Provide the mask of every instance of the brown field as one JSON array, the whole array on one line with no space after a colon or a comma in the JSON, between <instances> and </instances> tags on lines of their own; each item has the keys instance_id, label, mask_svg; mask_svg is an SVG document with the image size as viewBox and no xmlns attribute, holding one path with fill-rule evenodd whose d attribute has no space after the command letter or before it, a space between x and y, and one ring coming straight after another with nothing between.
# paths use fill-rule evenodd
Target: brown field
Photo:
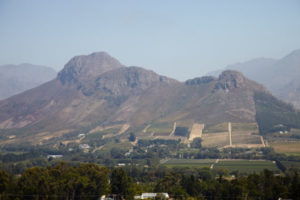
<instances>
[{"instance_id":1,"label":"brown field","mask_svg":"<svg viewBox=\"0 0 300 200\"><path fill-rule=\"evenodd\" d=\"M120 130L118 131L120 132L107 134L102 136L103 139L106 138L112 137L123 134L124 133L130 128L130 125L128 124L123 124Z\"/></svg>"},{"instance_id":2,"label":"brown field","mask_svg":"<svg viewBox=\"0 0 300 200\"><path fill-rule=\"evenodd\" d=\"M228 145L229 145L229 139L228 132L218 132L220 133L216 133L202 134L202 138L203 140L202 145L205 147L222 147Z\"/></svg>"},{"instance_id":3,"label":"brown field","mask_svg":"<svg viewBox=\"0 0 300 200\"><path fill-rule=\"evenodd\" d=\"M245 131L254 132L258 132L258 127L257 123L232 123L232 130L237 131Z\"/></svg>"},{"instance_id":4,"label":"brown field","mask_svg":"<svg viewBox=\"0 0 300 200\"><path fill-rule=\"evenodd\" d=\"M293 128L289 131L292 133L300 133L300 129L293 129Z\"/></svg>"},{"instance_id":5,"label":"brown field","mask_svg":"<svg viewBox=\"0 0 300 200\"><path fill-rule=\"evenodd\" d=\"M275 152L280 153L284 153L290 155L300 155L300 141L287 141L279 142L279 141L277 142L269 143L271 147L273 147L275 151Z\"/></svg>"},{"instance_id":6,"label":"brown field","mask_svg":"<svg viewBox=\"0 0 300 200\"><path fill-rule=\"evenodd\" d=\"M204 129L203 128L203 133L210 133L223 132L227 132L228 130L228 123L225 122L223 123L211 125L206 125Z\"/></svg>"},{"instance_id":7,"label":"brown field","mask_svg":"<svg viewBox=\"0 0 300 200\"><path fill-rule=\"evenodd\" d=\"M203 142L203 146L210 147L238 147L253 148L262 147L264 146L259 135L254 134L257 130L257 125L254 123L232 123L231 126L232 131L231 132L231 139L232 145L230 145L230 136L228 130L228 123L221 123L223 124L211 125L209 126L204 128L202 136ZM216 132L211 132L214 131Z\"/></svg>"},{"instance_id":8,"label":"brown field","mask_svg":"<svg viewBox=\"0 0 300 200\"><path fill-rule=\"evenodd\" d=\"M201 139L202 135L202 131L204 127L204 124L200 124L194 123L192 127L192 128L189 139L191 141L195 138L200 137Z\"/></svg>"},{"instance_id":9,"label":"brown field","mask_svg":"<svg viewBox=\"0 0 300 200\"><path fill-rule=\"evenodd\" d=\"M170 134L171 133L163 132L155 132L157 133L153 133L153 135L154 137L159 136L169 136Z\"/></svg>"},{"instance_id":10,"label":"brown field","mask_svg":"<svg viewBox=\"0 0 300 200\"><path fill-rule=\"evenodd\" d=\"M232 134L232 143L235 144L261 144L260 136L258 135L254 135L250 133L252 132L246 131L234 131Z\"/></svg>"}]
</instances>

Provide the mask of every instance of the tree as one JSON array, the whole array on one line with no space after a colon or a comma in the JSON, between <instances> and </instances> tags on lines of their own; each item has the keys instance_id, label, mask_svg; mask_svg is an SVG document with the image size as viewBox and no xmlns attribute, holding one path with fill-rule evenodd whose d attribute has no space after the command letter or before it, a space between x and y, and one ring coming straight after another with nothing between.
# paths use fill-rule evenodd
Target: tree
<instances>
[{"instance_id":1,"label":"tree","mask_svg":"<svg viewBox=\"0 0 300 200\"><path fill-rule=\"evenodd\" d=\"M122 168L116 168L112 171L111 180L111 191L113 194L117 194L118 196L125 197L125 199L132 199L134 194L132 192L132 181L130 177L128 177L126 171Z\"/></svg>"},{"instance_id":2,"label":"tree","mask_svg":"<svg viewBox=\"0 0 300 200\"><path fill-rule=\"evenodd\" d=\"M85 189L85 195L94 195L92 194L103 195L109 193L110 188L109 187L109 176L108 178L109 170L105 167L103 167L101 168L95 164L81 164L78 169L80 176L82 176L87 177L89 181L88 182L87 186Z\"/></svg>"},{"instance_id":3,"label":"tree","mask_svg":"<svg viewBox=\"0 0 300 200\"><path fill-rule=\"evenodd\" d=\"M191 146L193 148L201 149L202 147L202 139L200 138L196 138L192 141Z\"/></svg>"},{"instance_id":4,"label":"tree","mask_svg":"<svg viewBox=\"0 0 300 200\"><path fill-rule=\"evenodd\" d=\"M299 191L300 185L300 181L299 176L297 172L295 172L295 174L292 179L291 184L291 194L294 199L300 199L300 189Z\"/></svg>"},{"instance_id":5,"label":"tree","mask_svg":"<svg viewBox=\"0 0 300 200\"><path fill-rule=\"evenodd\" d=\"M50 194L49 176L47 170L44 168L36 167L28 169L24 172L18 182L19 190L22 191L23 195L36 195L37 197L47 195L45 194Z\"/></svg>"},{"instance_id":6,"label":"tree","mask_svg":"<svg viewBox=\"0 0 300 200\"><path fill-rule=\"evenodd\" d=\"M0 194L6 191L9 181L8 175L4 170L0 170Z\"/></svg>"},{"instance_id":7,"label":"tree","mask_svg":"<svg viewBox=\"0 0 300 200\"><path fill-rule=\"evenodd\" d=\"M220 168L222 169L217 169L216 172L219 178L219 182L222 182L223 181L223 177L226 176L230 175L229 174L229 173L228 169L224 168Z\"/></svg>"},{"instance_id":8,"label":"tree","mask_svg":"<svg viewBox=\"0 0 300 200\"><path fill-rule=\"evenodd\" d=\"M182 186L188 194L195 197L199 195L200 195L201 191L202 188L200 183L198 179L193 176L195 175L190 175L192 176L186 177L184 176L182 180L181 179L181 184Z\"/></svg>"},{"instance_id":9,"label":"tree","mask_svg":"<svg viewBox=\"0 0 300 200\"><path fill-rule=\"evenodd\" d=\"M131 131L129 138L128 137L129 141L134 142L136 139L136 137L134 133L132 132Z\"/></svg>"},{"instance_id":10,"label":"tree","mask_svg":"<svg viewBox=\"0 0 300 200\"><path fill-rule=\"evenodd\" d=\"M110 152L112 158L118 159L123 158L125 153L124 152L123 150L116 147L113 147Z\"/></svg>"},{"instance_id":11,"label":"tree","mask_svg":"<svg viewBox=\"0 0 300 200\"><path fill-rule=\"evenodd\" d=\"M158 192L160 192L172 194L175 196L187 196L187 194L185 190L181 187L181 175L178 173L169 173L171 174L166 174L163 178L159 180L155 187L155 191Z\"/></svg>"}]
</instances>

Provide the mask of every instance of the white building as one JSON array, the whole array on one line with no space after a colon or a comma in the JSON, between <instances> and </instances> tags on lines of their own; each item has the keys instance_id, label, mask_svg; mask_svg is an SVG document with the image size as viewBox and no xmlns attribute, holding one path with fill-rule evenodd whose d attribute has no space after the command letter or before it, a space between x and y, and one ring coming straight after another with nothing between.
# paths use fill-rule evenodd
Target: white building
<instances>
[{"instance_id":1,"label":"white building","mask_svg":"<svg viewBox=\"0 0 300 200\"><path fill-rule=\"evenodd\" d=\"M136 196L133 198L138 199L149 199L154 198L159 194L163 196L164 198L168 199L169 197L168 193L142 193L142 195L140 196Z\"/></svg>"},{"instance_id":2,"label":"white building","mask_svg":"<svg viewBox=\"0 0 300 200\"><path fill-rule=\"evenodd\" d=\"M80 144L79 147L81 149L89 149L91 147L87 144Z\"/></svg>"},{"instance_id":3,"label":"white building","mask_svg":"<svg viewBox=\"0 0 300 200\"><path fill-rule=\"evenodd\" d=\"M85 137L85 134L80 134L76 137L81 138Z\"/></svg>"},{"instance_id":4,"label":"white building","mask_svg":"<svg viewBox=\"0 0 300 200\"><path fill-rule=\"evenodd\" d=\"M63 157L63 155L48 155L47 158L59 158Z\"/></svg>"}]
</instances>

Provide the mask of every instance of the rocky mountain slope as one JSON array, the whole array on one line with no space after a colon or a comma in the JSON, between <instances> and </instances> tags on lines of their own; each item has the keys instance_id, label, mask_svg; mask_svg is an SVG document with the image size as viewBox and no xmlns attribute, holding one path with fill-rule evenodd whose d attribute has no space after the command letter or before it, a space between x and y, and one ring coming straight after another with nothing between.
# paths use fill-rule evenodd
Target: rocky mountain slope
<instances>
[{"instance_id":1,"label":"rocky mountain slope","mask_svg":"<svg viewBox=\"0 0 300 200\"><path fill-rule=\"evenodd\" d=\"M138 67L125 67L114 58L103 52L99 52L86 56L76 56L67 63L62 71L58 74L57 78L38 87L7 99L0 102L0 126L3 137L12 134L23 137L30 135L44 136L48 138L58 137L76 130L82 130L89 131L100 126L109 126L117 124L127 124L131 127L142 127L146 124L157 122L171 122L190 121L208 124L213 124L225 122L257 122L257 104L255 94L263 94L268 97L272 95L261 85L244 77L239 71L225 71L218 77L205 77L188 80L184 83L159 75L154 72Z\"/></svg>"},{"instance_id":2,"label":"rocky mountain slope","mask_svg":"<svg viewBox=\"0 0 300 200\"><path fill-rule=\"evenodd\" d=\"M296 108L300 109L300 50L296 50L279 60L264 58L260 58L241 63L239 63L227 66L225 69L229 69L236 70L242 72L245 76L262 84L268 88L275 96L285 101L293 104ZM217 71L211 74L218 75L222 71Z\"/></svg>"},{"instance_id":3,"label":"rocky mountain slope","mask_svg":"<svg viewBox=\"0 0 300 200\"><path fill-rule=\"evenodd\" d=\"M125 67L106 53L101 52L92 54L88 56L78 56L72 59L66 64L64 69L58 74L57 78L38 87L8 99L4 101L0 102L0 127L5 129L10 128L19 128L44 124L47 128L52 127L58 128L74 126L78 127L101 123L105 123L114 114L121 109L120 106L142 94L148 89L160 85L169 84L177 81L158 75L153 72L137 67ZM134 108L128 108L123 114ZM119 120L124 120L120 113Z\"/></svg>"},{"instance_id":4,"label":"rocky mountain slope","mask_svg":"<svg viewBox=\"0 0 300 200\"><path fill-rule=\"evenodd\" d=\"M0 66L0 99L4 99L9 97L40 85L55 78L56 72L52 68L41 66L29 64L22 64L18 65L4 65Z\"/></svg>"}]
</instances>

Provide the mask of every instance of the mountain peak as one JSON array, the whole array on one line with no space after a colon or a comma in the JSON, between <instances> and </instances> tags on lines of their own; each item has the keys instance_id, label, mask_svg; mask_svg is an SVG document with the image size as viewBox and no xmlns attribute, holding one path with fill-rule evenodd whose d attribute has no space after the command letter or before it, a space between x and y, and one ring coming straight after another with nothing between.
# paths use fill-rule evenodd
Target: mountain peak
<instances>
[{"instance_id":1,"label":"mountain peak","mask_svg":"<svg viewBox=\"0 0 300 200\"><path fill-rule=\"evenodd\" d=\"M293 56L300 56L300 49L297 49L293 51L289 54L287 55L290 56L288 55Z\"/></svg>"},{"instance_id":2,"label":"mountain peak","mask_svg":"<svg viewBox=\"0 0 300 200\"><path fill-rule=\"evenodd\" d=\"M243 74L237 71L231 70L226 70L221 73L218 79L218 83L216 86L217 88L228 89L239 88L244 86L245 84L245 79L246 79L243 75Z\"/></svg>"},{"instance_id":3,"label":"mountain peak","mask_svg":"<svg viewBox=\"0 0 300 200\"><path fill-rule=\"evenodd\" d=\"M298 49L291 52L291 53L282 58L279 62L279 64L277 62L277 65L287 65L288 66L284 69L290 69L288 70L294 71L296 67L296 70L299 69L300 53L300 49Z\"/></svg>"},{"instance_id":4,"label":"mountain peak","mask_svg":"<svg viewBox=\"0 0 300 200\"><path fill-rule=\"evenodd\" d=\"M244 78L243 74L241 72L234 70L226 70L222 72L219 77L219 80L231 78Z\"/></svg>"},{"instance_id":5,"label":"mountain peak","mask_svg":"<svg viewBox=\"0 0 300 200\"><path fill-rule=\"evenodd\" d=\"M58 78L63 84L73 82L73 83L82 82L89 80L93 80L99 76L100 75L108 71L123 67L123 65L116 59L110 56L108 53L104 52L97 52L87 55L75 56L65 65L63 70L58 74Z\"/></svg>"}]
</instances>

